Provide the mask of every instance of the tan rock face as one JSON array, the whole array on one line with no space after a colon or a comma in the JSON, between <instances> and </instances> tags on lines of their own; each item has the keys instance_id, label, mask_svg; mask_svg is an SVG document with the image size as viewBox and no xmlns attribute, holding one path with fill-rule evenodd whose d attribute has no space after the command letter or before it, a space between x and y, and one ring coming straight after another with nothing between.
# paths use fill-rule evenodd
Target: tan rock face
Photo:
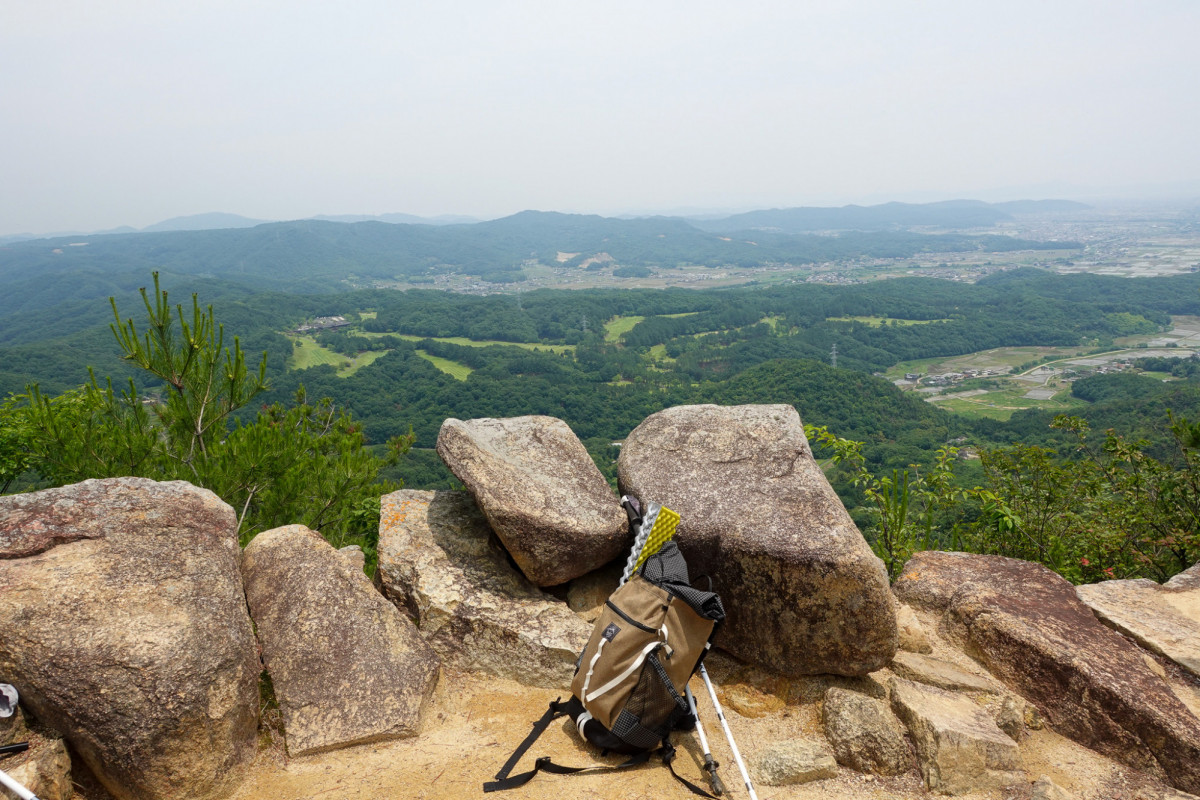
<instances>
[{"instance_id":1,"label":"tan rock face","mask_svg":"<svg viewBox=\"0 0 1200 800\"><path fill-rule=\"evenodd\" d=\"M262 643L263 658L283 715L288 751L293 757L361 743L411 736L419 732L422 708L436 686L439 661L410 620L376 591L355 560L340 553L316 533L303 526L293 525L262 532L245 548L242 565L247 600Z\"/></svg>"},{"instance_id":2,"label":"tan rock face","mask_svg":"<svg viewBox=\"0 0 1200 800\"><path fill-rule=\"evenodd\" d=\"M562 603L540 591L510 565L506 552L494 537L472 497L464 492L436 492L403 490L383 497L379 543L379 563L377 578L386 597L411 614L423 636L443 659L461 669L484 671L531 685L558 688L569 688L576 660L590 636L591 626Z\"/></svg>"},{"instance_id":3,"label":"tan rock face","mask_svg":"<svg viewBox=\"0 0 1200 800\"><path fill-rule=\"evenodd\" d=\"M1181 580L1172 589L1144 579L1134 580L1116 580L1076 587L1076 593L1101 621L1133 640L1143 647L1173 661L1195 676L1200 677L1200 584L1190 588Z\"/></svg>"},{"instance_id":4,"label":"tan rock face","mask_svg":"<svg viewBox=\"0 0 1200 800\"><path fill-rule=\"evenodd\" d=\"M506 419L444 420L436 447L441 458L473 495L493 529L527 578L538 586L556 586L596 569L620 555L628 546L628 523L624 510L580 441L565 423L552 417L531 416Z\"/></svg>"},{"instance_id":5,"label":"tan rock face","mask_svg":"<svg viewBox=\"0 0 1200 800\"><path fill-rule=\"evenodd\" d=\"M116 798L221 798L239 781L254 749L258 715L258 659L238 569L239 552L234 511L212 493L181 482L159 483L139 478L91 480L64 488L0 498L0 676L16 686L23 701L42 722L62 733Z\"/></svg>"},{"instance_id":6,"label":"tan rock face","mask_svg":"<svg viewBox=\"0 0 1200 800\"><path fill-rule=\"evenodd\" d=\"M892 671L897 675L912 681L951 691L983 692L998 693L1002 691L1001 687L989 679L966 671L947 661L913 653L901 651L897 653L891 665Z\"/></svg>"},{"instance_id":7,"label":"tan rock face","mask_svg":"<svg viewBox=\"0 0 1200 800\"><path fill-rule=\"evenodd\" d=\"M929 637L922 624L909 606L902 604L897 604L898 645L900 650L922 654L930 654L933 650Z\"/></svg>"},{"instance_id":8,"label":"tan rock face","mask_svg":"<svg viewBox=\"0 0 1200 800\"><path fill-rule=\"evenodd\" d=\"M832 746L838 763L860 772L882 775L897 775L909 771L913 759L904 740L904 731L898 720L885 703L858 693L838 688L831 688L826 692L822 711L825 735Z\"/></svg>"},{"instance_id":9,"label":"tan rock face","mask_svg":"<svg viewBox=\"0 0 1200 800\"><path fill-rule=\"evenodd\" d=\"M943 624L993 675L1037 705L1057 731L1134 768L1143 769L1185 791L1200 790L1200 721L1173 693L1165 681L1147 666L1141 651L1124 637L1099 622L1067 581L1039 565L998 557L931 552L914 554L893 587L902 601L943 613Z\"/></svg>"},{"instance_id":10,"label":"tan rock face","mask_svg":"<svg viewBox=\"0 0 1200 800\"><path fill-rule=\"evenodd\" d=\"M651 415L626 438L619 460L619 481L624 493L664 505L682 515L676 537L694 575L710 574L729 614L716 644L740 658L792 676L823 673L861 676L888 664L897 647L897 628L885 570L865 542L813 458L796 409L785 405L722 407L708 405L675 407Z\"/></svg>"},{"instance_id":11,"label":"tan rock face","mask_svg":"<svg viewBox=\"0 0 1200 800\"><path fill-rule=\"evenodd\" d=\"M813 740L809 741L796 740L775 744L760 756L754 768L762 785L779 786L801 784L837 776L837 763L832 752L824 742Z\"/></svg>"},{"instance_id":12,"label":"tan rock face","mask_svg":"<svg viewBox=\"0 0 1200 800\"><path fill-rule=\"evenodd\" d=\"M1017 744L999 729L991 717L967 698L944 691L894 678L890 684L893 709L907 727L914 741L921 770L929 790L940 793L956 795L1006 786L1025 781Z\"/></svg>"}]
</instances>

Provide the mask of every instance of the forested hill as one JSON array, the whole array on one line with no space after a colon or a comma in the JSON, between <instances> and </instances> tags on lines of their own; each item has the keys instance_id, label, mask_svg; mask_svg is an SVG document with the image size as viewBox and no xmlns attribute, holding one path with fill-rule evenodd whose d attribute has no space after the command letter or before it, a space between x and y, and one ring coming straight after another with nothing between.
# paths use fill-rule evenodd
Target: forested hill
<instances>
[{"instance_id":1,"label":"forested hill","mask_svg":"<svg viewBox=\"0 0 1200 800\"><path fill-rule=\"evenodd\" d=\"M444 418L547 414L566 420L603 465L611 462L612 446L651 412L678 403L791 403L808 423L826 424L839 435L869 442L868 456L879 463L906 465L958 436L980 431L992 441L1030 441L1046 432L1046 419L1015 414L1013 427L1030 426L1010 439L1002 422L976 428L873 375L902 361L965 354L998 347L1062 345L1083 350L1106 348L1118 337L1163 331L1173 315L1200 315L1200 274L1134 280L1105 276L1063 276L1021 269L973 285L926 278L904 278L850 286L804 285L706 290L541 290L513 295L476 296L434 291L365 290L336 294L256 293L222 279L162 276L172 301L189 304L191 291L214 307L229 346L236 335L253 365L265 350L272 391L263 400L289 402L302 385L310 398L329 396L359 419L371 443L414 430L418 448L431 448ZM119 388L128 374L108 328L112 312L104 299L0 316L0 398L36 381L51 395L85 383L90 365L99 377L113 375ZM308 319L344 314L350 327L306 336L284 335ZM1192 395L1178 394L1145 402L1162 419L1166 406L1191 415ZM142 303L131 285L116 297L123 318L144 319ZM1121 399L1096 388L1097 408ZM135 376L144 392L157 390L143 373ZM828 365L836 345L838 370ZM1138 414L1127 402L1121 414Z\"/></svg>"},{"instance_id":2,"label":"forested hill","mask_svg":"<svg viewBox=\"0 0 1200 800\"><path fill-rule=\"evenodd\" d=\"M1000 235L926 234L904 231L847 232L833 236L757 232L743 235L725 235L704 231L685 220L669 218L622 219L529 211L489 222L443 226L376 222L343 223L314 220L265 224L250 228L129 233L24 241L0 246L0 313L45 306L45 285L52 279L73 297L105 296L105 285L153 270L236 281L248 287L296 292L319 292L400 280L430 280L442 273L461 273L500 283L523 280L525 266L536 264L583 268L596 256L607 265L671 268L686 265L755 267L776 264L802 265L851 258L902 258L921 253L976 251L999 252L1077 247L1074 243L1028 241Z\"/></svg>"}]
</instances>

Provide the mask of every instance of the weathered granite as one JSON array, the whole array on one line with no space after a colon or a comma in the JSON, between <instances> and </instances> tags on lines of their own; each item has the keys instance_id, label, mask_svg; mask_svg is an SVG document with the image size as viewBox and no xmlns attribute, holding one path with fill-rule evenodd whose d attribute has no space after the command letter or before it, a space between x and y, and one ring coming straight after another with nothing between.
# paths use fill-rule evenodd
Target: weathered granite
<instances>
[{"instance_id":1,"label":"weathered granite","mask_svg":"<svg viewBox=\"0 0 1200 800\"><path fill-rule=\"evenodd\" d=\"M374 589L355 557L338 552L316 532L298 524L260 532L244 551L242 567L247 601L262 644L263 656L282 713L288 754L298 756L381 740L409 737L419 733L422 710L437 683L439 660L408 618Z\"/></svg>"},{"instance_id":2,"label":"weathered granite","mask_svg":"<svg viewBox=\"0 0 1200 800\"><path fill-rule=\"evenodd\" d=\"M72 486L0 498L0 674L17 687L22 701L43 724L62 733L116 799L152 800L185 796L199 800L226 796L241 778L256 749L259 661L238 568L239 551L235 512L214 494L183 482L160 483L138 477L86 481Z\"/></svg>"},{"instance_id":3,"label":"weathered granite","mask_svg":"<svg viewBox=\"0 0 1200 800\"><path fill-rule=\"evenodd\" d=\"M705 405L673 407L649 416L625 439L618 463L621 490L645 502L658 502L682 515L675 537L693 573L711 575L716 589L725 600L729 615L716 643L741 659L793 676L822 673L864 675L889 663L897 647L896 621L885 568L869 548L812 456L799 416L792 406L774 405L724 407Z\"/></svg>"},{"instance_id":4,"label":"weathered granite","mask_svg":"<svg viewBox=\"0 0 1200 800\"><path fill-rule=\"evenodd\" d=\"M576 660L590 636L591 625L558 601L539 590L511 565L504 549L493 535L472 497L464 492L438 492L404 490L383 496L379 543L379 564L376 579L385 595L413 617L423 636L447 663L466 670L480 670L536 686L569 688Z\"/></svg>"},{"instance_id":5,"label":"weathered granite","mask_svg":"<svg viewBox=\"0 0 1200 800\"><path fill-rule=\"evenodd\" d=\"M444 462L473 495L492 528L528 579L539 586L557 586L599 567L621 555L629 546L627 515L581 442L563 421L547 416L529 416L504 419L445 420L438 435L437 450Z\"/></svg>"}]
</instances>

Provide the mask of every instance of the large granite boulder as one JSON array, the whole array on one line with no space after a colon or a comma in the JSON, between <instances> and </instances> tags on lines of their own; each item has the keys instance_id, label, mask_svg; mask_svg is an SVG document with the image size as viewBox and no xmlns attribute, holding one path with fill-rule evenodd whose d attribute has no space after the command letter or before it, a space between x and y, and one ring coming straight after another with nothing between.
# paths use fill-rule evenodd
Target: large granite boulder
<instances>
[{"instance_id":1,"label":"large granite boulder","mask_svg":"<svg viewBox=\"0 0 1200 800\"><path fill-rule=\"evenodd\" d=\"M645 502L658 502L682 515L676 538L693 575L709 574L724 600L728 615L717 644L740 658L792 676L823 673L861 676L888 664L897 648L897 625L885 569L864 540L812 456L798 413L789 405L722 407L706 405L674 407L651 415L626 438L618 461L621 491Z\"/></svg>"},{"instance_id":2,"label":"large granite boulder","mask_svg":"<svg viewBox=\"0 0 1200 800\"><path fill-rule=\"evenodd\" d=\"M531 416L503 419L445 420L438 435L437 451L445 463L473 495L489 523L523 573L538 586L555 586L590 572L619 556L628 546L628 522L624 510L580 441L565 423L552 417Z\"/></svg>"},{"instance_id":3,"label":"large granite boulder","mask_svg":"<svg viewBox=\"0 0 1200 800\"><path fill-rule=\"evenodd\" d=\"M929 790L943 794L958 795L1023 783L1025 779L1017 744L998 727L990 716L967 697L894 678L890 682L892 708L908 728L915 746L921 771Z\"/></svg>"},{"instance_id":4,"label":"large granite boulder","mask_svg":"<svg viewBox=\"0 0 1200 800\"><path fill-rule=\"evenodd\" d=\"M0 675L17 687L22 700L41 721L61 733L116 798L211 798L227 796L254 752L258 715L259 660L238 569L239 550L234 511L214 494L183 482L158 483L144 478L89 480L72 486L0 498Z\"/></svg>"},{"instance_id":5,"label":"large granite boulder","mask_svg":"<svg viewBox=\"0 0 1200 800\"><path fill-rule=\"evenodd\" d=\"M534 686L569 688L576 661L590 634L591 626L561 602L543 593L510 564L507 555L469 493L402 490L382 497L378 552L379 562L376 578L385 596L409 613L434 650L449 664L464 670L483 671Z\"/></svg>"},{"instance_id":6,"label":"large granite boulder","mask_svg":"<svg viewBox=\"0 0 1200 800\"><path fill-rule=\"evenodd\" d=\"M941 614L946 632L955 638L995 676L1036 705L1058 732L1128 765L1146 771L1182 790L1195 793L1200 787L1200 723L1158 674L1151 670L1138 647L1098 621L1067 581L1040 565L1000 557L926 551L912 556L893 588L903 602Z\"/></svg>"},{"instance_id":7,"label":"large granite boulder","mask_svg":"<svg viewBox=\"0 0 1200 800\"><path fill-rule=\"evenodd\" d=\"M355 556L339 553L319 535L302 525L291 525L260 533L245 549L242 565L247 601L262 644L263 656L282 713L288 751L293 757L380 740L413 736L419 732L422 709L437 683L439 660L407 617L375 590Z\"/></svg>"},{"instance_id":8,"label":"large granite boulder","mask_svg":"<svg viewBox=\"0 0 1200 800\"><path fill-rule=\"evenodd\" d=\"M1174 662L1195 676L1200 677L1200 584L1189 588L1182 580L1173 585L1161 585L1146 579L1116 580L1076 587L1076 593L1101 621L1148 649Z\"/></svg>"}]
</instances>

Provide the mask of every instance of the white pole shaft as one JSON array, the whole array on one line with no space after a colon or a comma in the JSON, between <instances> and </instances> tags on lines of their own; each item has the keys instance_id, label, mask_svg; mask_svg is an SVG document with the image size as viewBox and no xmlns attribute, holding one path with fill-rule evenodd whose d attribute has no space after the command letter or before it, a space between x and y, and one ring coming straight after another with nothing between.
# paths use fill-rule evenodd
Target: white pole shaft
<instances>
[{"instance_id":1,"label":"white pole shaft","mask_svg":"<svg viewBox=\"0 0 1200 800\"><path fill-rule=\"evenodd\" d=\"M699 719L697 708L694 696L689 687L685 687L685 691L692 715L696 720L696 728L700 741L703 753L707 756L711 756L709 745L703 727Z\"/></svg>"},{"instance_id":2,"label":"white pole shaft","mask_svg":"<svg viewBox=\"0 0 1200 800\"><path fill-rule=\"evenodd\" d=\"M22 800L39 800L34 794L4 772L0 770L0 783L13 792Z\"/></svg>"},{"instance_id":3,"label":"white pole shaft","mask_svg":"<svg viewBox=\"0 0 1200 800\"><path fill-rule=\"evenodd\" d=\"M727 740L751 800L758 800L750 778L725 717L714 688L704 665L700 665L699 672L707 689L721 725L727 738Z\"/></svg>"}]
</instances>

